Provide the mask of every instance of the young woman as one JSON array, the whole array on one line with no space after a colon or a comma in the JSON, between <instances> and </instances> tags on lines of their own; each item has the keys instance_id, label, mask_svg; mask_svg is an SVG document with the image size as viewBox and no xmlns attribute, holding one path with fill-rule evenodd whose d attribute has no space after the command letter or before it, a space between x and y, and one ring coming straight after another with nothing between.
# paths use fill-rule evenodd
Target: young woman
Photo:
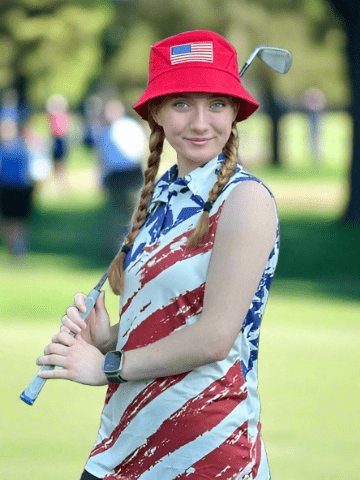
<instances>
[{"instance_id":1,"label":"young woman","mask_svg":"<svg viewBox=\"0 0 360 480\"><path fill-rule=\"evenodd\" d=\"M81 321L78 310L85 311L83 294L75 294L76 307L69 307L63 319L62 331L54 336L37 365L58 365L64 369L40 374L45 378L64 378L90 385L109 385L98 436L81 479L187 479L249 479L268 480L270 476L265 449L261 438L259 418L260 408L257 386L257 362L260 325L277 261L279 246L278 220L274 200L268 189L256 178L245 171L237 160L238 137L236 123L245 119L259 106L242 86L239 78L236 51L222 36L209 31L193 31L172 37L151 46L149 85L134 108L151 126L150 153L140 200L122 249L110 267L109 280L114 293L121 293L120 322L111 328L102 293L88 321ZM165 137L177 152L177 164L155 182Z\"/></svg>"}]
</instances>

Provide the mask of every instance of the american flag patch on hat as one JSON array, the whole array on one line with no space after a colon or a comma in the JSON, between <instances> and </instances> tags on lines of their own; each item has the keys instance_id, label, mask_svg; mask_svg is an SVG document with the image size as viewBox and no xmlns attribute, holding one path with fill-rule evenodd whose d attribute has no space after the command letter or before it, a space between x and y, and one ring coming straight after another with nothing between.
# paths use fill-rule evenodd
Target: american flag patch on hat
<instances>
[{"instance_id":1,"label":"american flag patch on hat","mask_svg":"<svg viewBox=\"0 0 360 480\"><path fill-rule=\"evenodd\" d=\"M213 63L213 42L198 42L196 43L191 43L170 47L170 60L172 65L189 62L206 62Z\"/></svg>"}]
</instances>

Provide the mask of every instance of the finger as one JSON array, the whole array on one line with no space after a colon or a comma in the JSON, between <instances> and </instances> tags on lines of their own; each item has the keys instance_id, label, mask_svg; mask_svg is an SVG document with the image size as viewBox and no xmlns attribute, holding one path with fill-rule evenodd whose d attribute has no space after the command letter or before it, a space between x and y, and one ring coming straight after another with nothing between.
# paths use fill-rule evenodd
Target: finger
<instances>
[{"instance_id":1,"label":"finger","mask_svg":"<svg viewBox=\"0 0 360 480\"><path fill-rule=\"evenodd\" d=\"M54 335L53 335L51 339L53 344L61 344L67 347L69 347L73 346L76 342L75 338L69 334L69 332L62 331L58 333Z\"/></svg>"},{"instance_id":2,"label":"finger","mask_svg":"<svg viewBox=\"0 0 360 480\"><path fill-rule=\"evenodd\" d=\"M66 364L66 357L65 357L61 355L52 354L50 355L45 355L41 356L36 360L36 364L39 366L48 365L56 367L60 367L64 368Z\"/></svg>"},{"instance_id":3,"label":"finger","mask_svg":"<svg viewBox=\"0 0 360 480\"><path fill-rule=\"evenodd\" d=\"M67 308L66 313L69 319L82 328L86 328L86 324L84 320L80 317L80 314L78 309L76 306L72 305ZM86 311L86 306L85 309Z\"/></svg>"},{"instance_id":4,"label":"finger","mask_svg":"<svg viewBox=\"0 0 360 480\"><path fill-rule=\"evenodd\" d=\"M37 374L40 378L47 379L70 379L69 373L68 370L64 369L59 370L53 369L55 370L40 370Z\"/></svg>"},{"instance_id":5,"label":"finger","mask_svg":"<svg viewBox=\"0 0 360 480\"><path fill-rule=\"evenodd\" d=\"M76 294L74 298L74 301L76 308L82 312L86 312L86 308L85 301L87 297L86 295L80 292Z\"/></svg>"},{"instance_id":6,"label":"finger","mask_svg":"<svg viewBox=\"0 0 360 480\"><path fill-rule=\"evenodd\" d=\"M95 306L96 310L101 309L101 310L105 309L105 292L106 291L102 290L96 302Z\"/></svg>"},{"instance_id":7,"label":"finger","mask_svg":"<svg viewBox=\"0 0 360 480\"><path fill-rule=\"evenodd\" d=\"M57 354L63 356L67 356L68 352L67 351L69 347L64 345L60 343L52 343L48 345L47 345L44 350L44 354L47 355Z\"/></svg>"},{"instance_id":8,"label":"finger","mask_svg":"<svg viewBox=\"0 0 360 480\"><path fill-rule=\"evenodd\" d=\"M84 345L87 345L87 342L82 338L81 333L77 334L76 333L75 337L73 337L75 341Z\"/></svg>"},{"instance_id":9,"label":"finger","mask_svg":"<svg viewBox=\"0 0 360 480\"><path fill-rule=\"evenodd\" d=\"M64 325L63 324L60 328L60 332L70 333L71 330L67 327Z\"/></svg>"},{"instance_id":10,"label":"finger","mask_svg":"<svg viewBox=\"0 0 360 480\"><path fill-rule=\"evenodd\" d=\"M85 323L80 317L76 320L70 319L68 315L64 315L62 318L62 324L75 334L80 333L82 329L82 328L86 328L86 324Z\"/></svg>"}]
</instances>

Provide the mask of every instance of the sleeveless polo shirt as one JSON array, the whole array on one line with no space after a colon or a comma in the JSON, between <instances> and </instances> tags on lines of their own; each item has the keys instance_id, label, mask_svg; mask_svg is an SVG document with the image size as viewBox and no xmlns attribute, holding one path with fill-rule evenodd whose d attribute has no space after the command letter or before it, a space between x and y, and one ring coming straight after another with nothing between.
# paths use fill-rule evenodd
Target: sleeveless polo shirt
<instances>
[{"instance_id":1,"label":"sleeveless polo shirt","mask_svg":"<svg viewBox=\"0 0 360 480\"><path fill-rule=\"evenodd\" d=\"M110 385L107 392L98 436L85 469L97 477L112 480L178 480L251 479L266 480L270 478L265 449L260 434L257 365L260 327L279 253L279 227L276 238L255 295L250 306L241 331L226 359L199 367L189 372L161 378ZM120 304L120 324L117 349L129 350L145 346L197 321L201 315L207 274L218 221L224 202L234 187L243 181L252 180L262 183L238 165L234 174L214 204L210 214L210 228L205 244L194 250L186 249L185 244L197 222L224 158L223 154L181 178L177 178L177 164L168 170L157 183L148 210L148 217L125 260L125 285Z\"/></svg>"}]
</instances>

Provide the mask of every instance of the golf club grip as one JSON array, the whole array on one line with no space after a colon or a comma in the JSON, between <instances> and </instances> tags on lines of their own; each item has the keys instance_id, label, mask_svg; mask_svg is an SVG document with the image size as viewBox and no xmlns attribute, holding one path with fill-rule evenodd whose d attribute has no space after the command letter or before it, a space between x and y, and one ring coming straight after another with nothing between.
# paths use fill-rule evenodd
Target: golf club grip
<instances>
[{"instance_id":1,"label":"golf club grip","mask_svg":"<svg viewBox=\"0 0 360 480\"><path fill-rule=\"evenodd\" d=\"M19 398L29 405L33 405L33 404L41 391L47 379L40 378L37 374ZM87 297L85 301L86 311L84 312L79 312L82 319L84 320L93 308L100 294L100 291L94 288ZM55 367L51 365L43 365L38 371L53 370ZM73 332L69 333L74 336Z\"/></svg>"}]
</instances>

